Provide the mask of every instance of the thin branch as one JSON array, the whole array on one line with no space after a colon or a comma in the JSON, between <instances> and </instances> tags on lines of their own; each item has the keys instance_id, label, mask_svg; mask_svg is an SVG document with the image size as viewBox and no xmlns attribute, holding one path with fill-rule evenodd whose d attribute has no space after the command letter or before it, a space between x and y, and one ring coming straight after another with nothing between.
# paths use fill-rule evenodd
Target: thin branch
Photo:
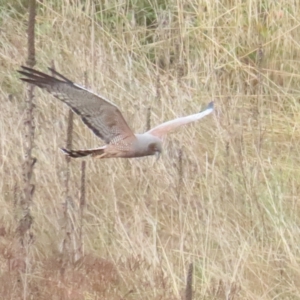
<instances>
[{"instance_id":1,"label":"thin branch","mask_svg":"<svg viewBox=\"0 0 300 300\"><path fill-rule=\"evenodd\" d=\"M79 257L82 257L83 255L83 219L84 209L86 202L85 193L86 195L86 189L85 185L86 179L85 181L86 175L86 162L84 161L82 161L81 168L81 187L80 204L79 229Z\"/></svg>"},{"instance_id":2,"label":"thin branch","mask_svg":"<svg viewBox=\"0 0 300 300\"><path fill-rule=\"evenodd\" d=\"M193 263L190 263L187 276L186 285L185 296L185 300L192 300L193 296L192 284L193 282Z\"/></svg>"},{"instance_id":3,"label":"thin branch","mask_svg":"<svg viewBox=\"0 0 300 300\"><path fill-rule=\"evenodd\" d=\"M28 91L26 101L26 110L24 123L25 139L26 143L25 150L25 159L22 167L23 171L23 181L24 185L23 190L23 194L21 200L22 217L20 221L18 226L17 231L21 238L21 243L24 244L24 238L27 231L31 228L32 222L32 217L30 211L30 206L32 201L35 188L35 185L31 183L33 172L33 168L36 162L36 159L32 157L32 153L34 137L34 117L33 115L34 105L33 101L34 97L34 89L33 85L28 86ZM28 8L29 12L28 35L28 55L27 64L31 67L33 67L35 63L35 54L34 35L36 8L35 0L30 0Z\"/></svg>"}]
</instances>

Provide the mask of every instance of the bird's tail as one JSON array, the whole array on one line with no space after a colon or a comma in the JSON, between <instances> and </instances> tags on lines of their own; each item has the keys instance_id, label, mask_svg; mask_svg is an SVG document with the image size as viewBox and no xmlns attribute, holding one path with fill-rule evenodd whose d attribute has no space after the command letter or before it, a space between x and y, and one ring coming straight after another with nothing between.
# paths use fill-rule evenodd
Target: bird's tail
<instances>
[{"instance_id":1,"label":"bird's tail","mask_svg":"<svg viewBox=\"0 0 300 300\"><path fill-rule=\"evenodd\" d=\"M104 147L100 148L98 148L82 150L74 150L62 148L61 149L65 155L69 156L73 158L76 158L83 157L91 155L92 156L102 156L105 154L104 149Z\"/></svg>"}]
</instances>

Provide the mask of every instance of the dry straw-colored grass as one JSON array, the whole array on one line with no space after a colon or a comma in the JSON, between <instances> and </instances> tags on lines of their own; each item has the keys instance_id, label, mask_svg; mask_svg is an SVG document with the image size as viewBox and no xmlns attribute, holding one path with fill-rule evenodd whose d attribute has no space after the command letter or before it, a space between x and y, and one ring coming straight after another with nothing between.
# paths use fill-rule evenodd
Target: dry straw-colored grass
<instances>
[{"instance_id":1,"label":"dry straw-colored grass","mask_svg":"<svg viewBox=\"0 0 300 300\"><path fill-rule=\"evenodd\" d=\"M26 29L28 16L20 1L0 1L0 65L0 132L1 136L0 179L0 293L3 299L177 299L184 297L189 264L193 263L193 299L300 299L299 238L300 209L299 204L300 179L299 158L299 109L300 4L296 1L247 0L207 1L142 1L134 5L126 5L126 1L101 1L95 6L93 1L53 1L38 1L36 24L36 67L44 71L54 60L57 70L78 83L88 82L88 87L106 96L119 106L132 127L142 133L146 127L174 117L196 112L215 98L216 113L167 137L162 158L157 162L153 157L136 159L87 160L85 179L85 207L80 207L81 187L81 160L72 160L70 166L69 198L75 259L62 270L61 262L63 235L62 230L65 159L57 149L65 144L68 109L45 92L35 89L35 136L33 154L37 159L34 171L35 192L31 210L33 218L31 243L22 256L18 250L15 232L20 216L17 203L20 191L24 150L23 125L26 89L16 71L27 58ZM99 145L100 141L74 117L73 148L79 148ZM83 245L78 241L81 233Z\"/></svg>"}]
</instances>

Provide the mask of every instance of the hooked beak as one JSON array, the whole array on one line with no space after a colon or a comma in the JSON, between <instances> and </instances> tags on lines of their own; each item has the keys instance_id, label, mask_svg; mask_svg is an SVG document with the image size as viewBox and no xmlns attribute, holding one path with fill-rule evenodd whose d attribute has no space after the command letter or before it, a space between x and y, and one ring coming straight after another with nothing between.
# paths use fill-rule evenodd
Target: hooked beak
<instances>
[{"instance_id":1,"label":"hooked beak","mask_svg":"<svg viewBox=\"0 0 300 300\"><path fill-rule=\"evenodd\" d=\"M160 157L160 151L156 151L155 153L156 159L157 161Z\"/></svg>"}]
</instances>

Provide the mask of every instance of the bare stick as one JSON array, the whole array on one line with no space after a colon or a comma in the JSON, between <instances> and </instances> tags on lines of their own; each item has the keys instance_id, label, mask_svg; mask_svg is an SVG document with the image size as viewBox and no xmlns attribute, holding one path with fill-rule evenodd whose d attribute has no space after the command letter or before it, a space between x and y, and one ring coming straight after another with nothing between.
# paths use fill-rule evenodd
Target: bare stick
<instances>
[{"instance_id":1,"label":"bare stick","mask_svg":"<svg viewBox=\"0 0 300 300\"><path fill-rule=\"evenodd\" d=\"M64 185L65 189L64 191L65 197L65 201L63 205L63 225L62 229L64 230L64 237L62 251L63 256L63 260L62 264L63 266L61 274L64 275L64 271L67 264L70 260L70 255L72 255L70 252L72 239L74 239L73 228L69 213L70 197L69 193L70 173L70 157L65 155L66 164L64 180ZM72 146L73 122L74 113L70 109L68 113L67 127L66 148L71 150ZM72 256L71 261L75 258Z\"/></svg>"},{"instance_id":2,"label":"bare stick","mask_svg":"<svg viewBox=\"0 0 300 300\"><path fill-rule=\"evenodd\" d=\"M146 131L150 130L151 128L151 107L149 107L147 108L147 112L146 127Z\"/></svg>"},{"instance_id":3,"label":"bare stick","mask_svg":"<svg viewBox=\"0 0 300 300\"><path fill-rule=\"evenodd\" d=\"M36 62L35 57L35 26L36 6L36 1L34 0L29 0L29 14L28 33L28 57L27 62L26 62L29 67L33 67L34 66Z\"/></svg>"},{"instance_id":4,"label":"bare stick","mask_svg":"<svg viewBox=\"0 0 300 300\"><path fill-rule=\"evenodd\" d=\"M86 173L85 175L86 166L86 162L84 161L82 161L81 168L81 186L80 205L80 217L79 223L80 221L79 230L79 258L83 256L83 218L84 208L86 203L85 194L86 191L85 186L85 181Z\"/></svg>"},{"instance_id":5,"label":"bare stick","mask_svg":"<svg viewBox=\"0 0 300 300\"><path fill-rule=\"evenodd\" d=\"M182 159L183 153L182 149L183 148L179 149L178 158L178 180L177 191L177 195L178 201L180 200L181 192L183 181L183 166Z\"/></svg>"},{"instance_id":6,"label":"bare stick","mask_svg":"<svg viewBox=\"0 0 300 300\"><path fill-rule=\"evenodd\" d=\"M32 157L32 153L34 137L34 120L33 115L34 103L33 105L34 92L33 94L34 88L32 84L28 88L28 92L26 100L26 109L24 125L25 131L25 139L26 143L25 150L25 159L23 165L23 181L24 185L23 190L23 194L21 200L22 217L19 223L17 230L20 236L22 245L24 244L25 233L31 228L32 223L32 219L30 211L30 206L32 201L35 188L34 184L31 183L32 173L33 175L33 169L36 159ZM28 55L27 64L31 67L33 67L35 63L34 27L35 25L35 0L30 0L28 8L29 10L28 37Z\"/></svg>"},{"instance_id":7,"label":"bare stick","mask_svg":"<svg viewBox=\"0 0 300 300\"><path fill-rule=\"evenodd\" d=\"M185 296L185 300L192 300L193 296L192 284L193 280L193 263L190 263L187 276L186 285Z\"/></svg>"},{"instance_id":8,"label":"bare stick","mask_svg":"<svg viewBox=\"0 0 300 300\"><path fill-rule=\"evenodd\" d=\"M22 167L23 177L23 190L20 199L20 205L22 216L18 224L16 232L19 236L21 249L20 254L24 263L25 268L24 280L22 280L22 298L27 299L30 292L27 277L28 269L30 265L30 246L34 237L30 231L33 220L30 210L35 189L35 186L32 182L32 178L34 167L36 160L32 155L32 151L34 144L34 133L35 129L34 122L34 105L33 101L34 97L34 85L29 85L27 92L24 124L25 138L25 155ZM36 4L35 0L30 0L28 7L29 14L28 29L28 57L26 62L29 67L33 67L35 63L35 47L34 43L35 27Z\"/></svg>"}]
</instances>

